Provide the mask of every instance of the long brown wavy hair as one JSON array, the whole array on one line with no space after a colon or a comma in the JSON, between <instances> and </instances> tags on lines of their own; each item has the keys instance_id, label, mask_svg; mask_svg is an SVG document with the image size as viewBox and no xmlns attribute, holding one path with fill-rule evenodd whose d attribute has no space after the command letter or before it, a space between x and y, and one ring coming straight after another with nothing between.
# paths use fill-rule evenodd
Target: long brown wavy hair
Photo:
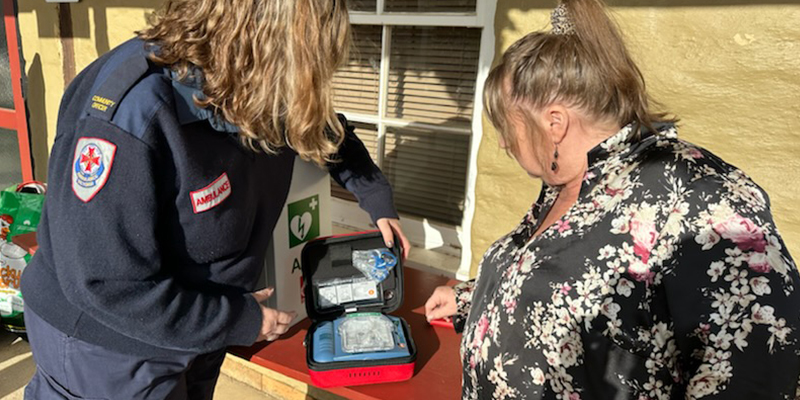
<instances>
[{"instance_id":1,"label":"long brown wavy hair","mask_svg":"<svg viewBox=\"0 0 800 400\"><path fill-rule=\"evenodd\" d=\"M653 107L660 106L647 93L644 77L628 52L622 36L602 0L561 0L562 7L566 12L566 17L562 17L560 24L566 23L568 27L558 26L551 32L532 32L516 42L504 53L502 60L489 74L484 91L485 114L514 153L517 149L509 118L516 112L531 129L533 119L531 113L557 102L576 107L593 120L623 126L631 123L652 129L656 122L677 121L665 113L653 111ZM543 149L543 137L534 133L532 139L537 149Z\"/></svg>"},{"instance_id":2,"label":"long brown wavy hair","mask_svg":"<svg viewBox=\"0 0 800 400\"><path fill-rule=\"evenodd\" d=\"M139 37L158 46L157 54L150 55L153 61L169 67L185 78L193 66L202 70L204 98L194 100L199 107L210 108L228 122L239 127L241 140L251 148L273 153L287 144L303 158L321 165L330 160L344 138L344 130L337 118L333 108L332 80L334 72L347 57L351 39L349 19L345 0L167 0L163 8L152 16L149 28L138 33Z\"/></svg>"}]
</instances>

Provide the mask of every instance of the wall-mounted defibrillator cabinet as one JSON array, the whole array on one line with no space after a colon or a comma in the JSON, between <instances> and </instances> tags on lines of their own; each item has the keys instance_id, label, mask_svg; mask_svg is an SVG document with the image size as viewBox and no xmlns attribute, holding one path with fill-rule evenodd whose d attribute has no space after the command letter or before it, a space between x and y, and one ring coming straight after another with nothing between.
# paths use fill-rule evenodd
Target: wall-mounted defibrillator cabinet
<instances>
[{"instance_id":1,"label":"wall-mounted defibrillator cabinet","mask_svg":"<svg viewBox=\"0 0 800 400\"><path fill-rule=\"evenodd\" d=\"M307 242L319 237L330 236L332 232L330 212L331 205L330 186L330 175L324 170L296 156L289 195L273 232L273 238L268 248L265 266L258 288L275 287L274 295L267 301L267 306L284 311L295 311L298 315L293 324L298 322L306 317L305 299L303 293L304 282L301 267L301 251Z\"/></svg>"}]
</instances>

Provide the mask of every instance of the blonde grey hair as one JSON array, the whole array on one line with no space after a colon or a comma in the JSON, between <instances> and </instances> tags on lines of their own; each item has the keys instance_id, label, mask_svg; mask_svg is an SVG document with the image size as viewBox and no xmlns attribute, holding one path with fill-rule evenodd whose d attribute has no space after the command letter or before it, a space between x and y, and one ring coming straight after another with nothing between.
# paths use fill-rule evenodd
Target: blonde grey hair
<instances>
[{"instance_id":1,"label":"blonde grey hair","mask_svg":"<svg viewBox=\"0 0 800 400\"><path fill-rule=\"evenodd\" d=\"M195 100L198 106L211 108L240 129L240 139L251 148L273 153L287 144L303 158L323 164L331 159L344 137L344 129L334 113L332 79L334 72L347 57L350 44L350 24L345 0L168 0L152 21L150 28L138 33L141 38L158 44L158 53L152 56L154 61L170 67L184 77L192 65L202 69L204 98Z\"/></svg>"}]
</instances>

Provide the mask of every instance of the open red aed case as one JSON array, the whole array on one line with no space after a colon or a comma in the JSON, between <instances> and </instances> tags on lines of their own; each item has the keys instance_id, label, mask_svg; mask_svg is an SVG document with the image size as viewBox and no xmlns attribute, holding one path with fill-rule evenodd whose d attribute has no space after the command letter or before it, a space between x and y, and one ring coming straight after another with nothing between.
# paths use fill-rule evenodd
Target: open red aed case
<instances>
[{"instance_id":1,"label":"open red aed case","mask_svg":"<svg viewBox=\"0 0 800 400\"><path fill-rule=\"evenodd\" d=\"M321 363L314 360L314 333L321 324L351 313L375 313L388 314L398 309L403 302L403 281L402 250L398 244L391 251L397 258L397 264L386 279L378 285L379 299L346 302L321 309L318 288L318 283L338 279L343 279L363 277L362 273L352 265L352 251L377 249L386 247L380 232L367 232L356 234L321 238L307 243L302 252L301 261L305 284L304 290L307 313L312 322L305 339L306 347L306 359L311 379L314 385L322 387L350 386L401 381L408 380L413 376L417 354L409 326L405 320L399 319L409 352L407 356L379 360L357 361L336 361Z\"/></svg>"}]
</instances>

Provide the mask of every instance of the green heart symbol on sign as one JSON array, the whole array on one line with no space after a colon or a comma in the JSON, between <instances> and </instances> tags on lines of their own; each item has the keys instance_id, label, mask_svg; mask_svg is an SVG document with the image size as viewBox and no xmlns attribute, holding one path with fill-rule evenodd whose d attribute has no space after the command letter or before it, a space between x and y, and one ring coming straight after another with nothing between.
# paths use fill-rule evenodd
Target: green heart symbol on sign
<instances>
[{"instance_id":1,"label":"green heart symbol on sign","mask_svg":"<svg viewBox=\"0 0 800 400\"><path fill-rule=\"evenodd\" d=\"M313 222L313 218L310 212L305 212L302 216L298 215L294 216L291 222L291 231L294 236L301 241L305 239L309 232L312 226Z\"/></svg>"},{"instance_id":2,"label":"green heart symbol on sign","mask_svg":"<svg viewBox=\"0 0 800 400\"><path fill-rule=\"evenodd\" d=\"M315 195L289 204L287 208L288 213L289 247L292 248L305 242L319 237L320 233L320 209L319 196Z\"/></svg>"}]
</instances>

